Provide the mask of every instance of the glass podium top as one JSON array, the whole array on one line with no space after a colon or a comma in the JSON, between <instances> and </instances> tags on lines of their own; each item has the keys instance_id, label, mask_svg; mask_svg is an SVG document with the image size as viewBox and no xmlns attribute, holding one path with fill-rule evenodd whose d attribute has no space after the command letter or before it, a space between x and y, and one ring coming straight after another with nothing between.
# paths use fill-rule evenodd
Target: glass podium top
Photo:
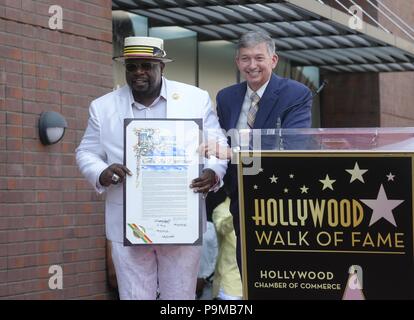
<instances>
[{"instance_id":1,"label":"glass podium top","mask_svg":"<svg viewBox=\"0 0 414 320\"><path fill-rule=\"evenodd\" d=\"M296 129L268 129L240 130L228 135L231 139L231 146L234 151L242 150L246 151L251 150L295 150L299 151L304 150L344 150L385 151L414 151L414 127L404 127L402 128L318 128Z\"/></svg>"}]
</instances>

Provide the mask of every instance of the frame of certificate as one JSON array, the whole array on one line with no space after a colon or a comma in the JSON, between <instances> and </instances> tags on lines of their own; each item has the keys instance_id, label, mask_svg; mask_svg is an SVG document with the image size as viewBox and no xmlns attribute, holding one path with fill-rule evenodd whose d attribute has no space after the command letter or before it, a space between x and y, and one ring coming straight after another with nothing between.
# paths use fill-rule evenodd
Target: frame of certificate
<instances>
[{"instance_id":1,"label":"frame of certificate","mask_svg":"<svg viewBox=\"0 0 414 320\"><path fill-rule=\"evenodd\" d=\"M201 243L202 230L200 204L200 194L192 191L189 186L192 180L200 175L200 156L198 152L199 146L202 141L202 119L124 119L124 164L134 174L127 176L124 185L124 245L129 246L137 245L168 244L192 245Z\"/></svg>"}]
</instances>

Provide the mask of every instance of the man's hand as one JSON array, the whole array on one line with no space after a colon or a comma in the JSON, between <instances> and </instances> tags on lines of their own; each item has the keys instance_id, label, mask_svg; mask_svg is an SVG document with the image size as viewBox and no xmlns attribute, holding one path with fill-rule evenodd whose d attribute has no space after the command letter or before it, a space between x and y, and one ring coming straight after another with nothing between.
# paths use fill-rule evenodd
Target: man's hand
<instances>
[{"instance_id":1,"label":"man's hand","mask_svg":"<svg viewBox=\"0 0 414 320\"><path fill-rule=\"evenodd\" d=\"M190 188L192 188L194 192L199 193L208 193L211 188L215 185L216 181L216 176L215 172L211 169L205 169L201 175L201 176L193 180L192 181L192 185L191 183Z\"/></svg>"},{"instance_id":2,"label":"man's hand","mask_svg":"<svg viewBox=\"0 0 414 320\"><path fill-rule=\"evenodd\" d=\"M224 160L230 160L232 155L231 149L226 145L221 144L217 141L212 140L208 140L206 144L202 143L199 148L199 152L205 156L207 158L211 158L209 157L214 156L219 159Z\"/></svg>"},{"instance_id":3,"label":"man's hand","mask_svg":"<svg viewBox=\"0 0 414 320\"><path fill-rule=\"evenodd\" d=\"M126 174L130 175L131 177L132 173L126 166L119 164L112 164L102 172L99 178L99 182L101 185L106 187L112 184L116 184L121 183L124 181Z\"/></svg>"}]
</instances>

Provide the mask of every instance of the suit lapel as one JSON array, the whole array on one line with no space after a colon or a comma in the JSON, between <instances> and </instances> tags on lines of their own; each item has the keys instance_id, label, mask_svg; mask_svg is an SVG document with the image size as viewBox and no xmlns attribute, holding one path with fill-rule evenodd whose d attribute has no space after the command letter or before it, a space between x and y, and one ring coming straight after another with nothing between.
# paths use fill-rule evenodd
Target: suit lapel
<instances>
[{"instance_id":1,"label":"suit lapel","mask_svg":"<svg viewBox=\"0 0 414 320\"><path fill-rule=\"evenodd\" d=\"M179 105L181 101L182 97L182 93L171 82L166 79L165 78L166 92L167 99L166 110L166 117L174 119L175 118L183 118L183 106Z\"/></svg>"},{"instance_id":2,"label":"suit lapel","mask_svg":"<svg viewBox=\"0 0 414 320\"><path fill-rule=\"evenodd\" d=\"M130 98L130 94L128 85L125 86L121 88L117 98L118 100L117 109L117 113L123 126L125 117L126 118L134 118L132 108L132 102Z\"/></svg>"},{"instance_id":3,"label":"suit lapel","mask_svg":"<svg viewBox=\"0 0 414 320\"><path fill-rule=\"evenodd\" d=\"M266 122L271 112L276 104L279 97L279 91L280 89L277 77L278 76L272 75L267 87L262 97L259 102L259 107L254 124L254 129L259 128L264 128ZM275 122L272 127L276 127L276 118Z\"/></svg>"},{"instance_id":4,"label":"suit lapel","mask_svg":"<svg viewBox=\"0 0 414 320\"><path fill-rule=\"evenodd\" d=\"M238 86L234 92L233 96L230 97L232 100L229 105L231 106L230 117L229 129L232 128L236 128L238 120L239 119L242 108L243 102L246 94L247 86L246 82L243 82Z\"/></svg>"}]
</instances>

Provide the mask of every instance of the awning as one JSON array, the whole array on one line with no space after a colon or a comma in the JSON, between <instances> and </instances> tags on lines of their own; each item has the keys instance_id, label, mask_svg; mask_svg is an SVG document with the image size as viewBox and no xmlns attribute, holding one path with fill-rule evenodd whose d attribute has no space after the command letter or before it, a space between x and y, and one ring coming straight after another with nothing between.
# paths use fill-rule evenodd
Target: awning
<instances>
[{"instance_id":1,"label":"awning","mask_svg":"<svg viewBox=\"0 0 414 320\"><path fill-rule=\"evenodd\" d=\"M294 66L315 66L333 72L381 72L414 71L414 43L388 33L379 28L364 22L361 29L355 30L348 26L351 16L318 1L304 0L257 1L213 0L113 0L113 9L129 11L148 18L151 27L168 26L179 26L197 32L200 41L209 40L224 40L235 41L244 33L251 30L261 30L267 32L274 38L279 55L290 60Z\"/></svg>"}]
</instances>

